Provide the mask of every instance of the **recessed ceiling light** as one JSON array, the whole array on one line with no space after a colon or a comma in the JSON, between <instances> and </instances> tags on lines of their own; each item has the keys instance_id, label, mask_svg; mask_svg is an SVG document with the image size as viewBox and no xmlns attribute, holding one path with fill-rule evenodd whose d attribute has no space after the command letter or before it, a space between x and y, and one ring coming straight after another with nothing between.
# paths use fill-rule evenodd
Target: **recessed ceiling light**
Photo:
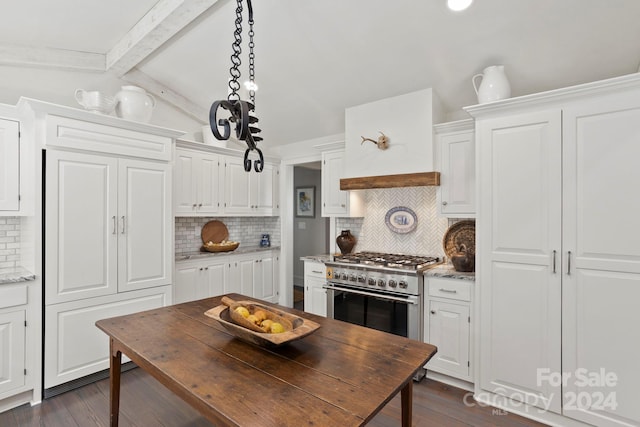
<instances>
[{"instance_id":1,"label":"recessed ceiling light","mask_svg":"<svg viewBox=\"0 0 640 427\"><path fill-rule=\"evenodd\" d=\"M461 11L466 9L472 4L473 0L447 0L447 4L450 9L454 11Z\"/></svg>"}]
</instances>

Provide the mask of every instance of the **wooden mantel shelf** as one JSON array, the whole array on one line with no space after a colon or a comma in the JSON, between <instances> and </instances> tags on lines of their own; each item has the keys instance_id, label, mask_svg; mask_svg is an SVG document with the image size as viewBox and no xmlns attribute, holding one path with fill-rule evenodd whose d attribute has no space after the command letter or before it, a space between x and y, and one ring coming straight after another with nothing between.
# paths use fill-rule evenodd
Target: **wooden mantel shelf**
<instances>
[{"instance_id":1,"label":"wooden mantel shelf","mask_svg":"<svg viewBox=\"0 0 640 427\"><path fill-rule=\"evenodd\" d=\"M340 179L340 190L356 190L380 188L414 187L419 186L440 186L440 172L426 172L424 173L417 173L377 176L352 178Z\"/></svg>"}]
</instances>

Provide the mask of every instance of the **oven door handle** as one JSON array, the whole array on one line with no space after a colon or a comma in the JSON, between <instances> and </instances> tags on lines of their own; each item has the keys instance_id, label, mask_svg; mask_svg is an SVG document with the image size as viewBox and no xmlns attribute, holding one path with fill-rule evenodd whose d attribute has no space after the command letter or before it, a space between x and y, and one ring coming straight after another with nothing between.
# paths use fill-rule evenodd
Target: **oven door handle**
<instances>
[{"instance_id":1,"label":"oven door handle","mask_svg":"<svg viewBox=\"0 0 640 427\"><path fill-rule=\"evenodd\" d=\"M339 287L332 285L324 285L323 288L329 290L341 291L351 293L367 296L387 300L417 305L418 303L417 298L413 299L404 298L400 297L396 297L388 295L369 292L348 288Z\"/></svg>"}]
</instances>

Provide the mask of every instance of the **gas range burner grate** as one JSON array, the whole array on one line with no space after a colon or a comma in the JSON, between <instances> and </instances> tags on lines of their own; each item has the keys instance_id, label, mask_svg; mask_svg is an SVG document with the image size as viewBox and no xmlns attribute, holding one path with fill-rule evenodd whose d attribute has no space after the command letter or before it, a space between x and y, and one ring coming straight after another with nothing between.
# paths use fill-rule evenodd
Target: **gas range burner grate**
<instances>
[{"instance_id":1,"label":"gas range burner grate","mask_svg":"<svg viewBox=\"0 0 640 427\"><path fill-rule=\"evenodd\" d=\"M372 252L358 252L358 253L338 255L334 257L334 261L343 263L367 265L372 266L382 266L390 268L406 269L411 270L419 270L424 268L429 265L436 264L440 261L438 257L418 256L414 255L396 254L391 254Z\"/></svg>"}]
</instances>

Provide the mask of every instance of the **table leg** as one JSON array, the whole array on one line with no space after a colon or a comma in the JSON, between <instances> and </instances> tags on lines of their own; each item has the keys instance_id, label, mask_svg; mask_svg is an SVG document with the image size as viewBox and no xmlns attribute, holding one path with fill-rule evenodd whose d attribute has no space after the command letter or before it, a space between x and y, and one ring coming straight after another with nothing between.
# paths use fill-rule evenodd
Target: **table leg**
<instances>
[{"instance_id":1,"label":"table leg","mask_svg":"<svg viewBox=\"0 0 640 427\"><path fill-rule=\"evenodd\" d=\"M121 359L122 353L114 348L114 339L110 337L110 427L118 427L119 410L120 390L121 364Z\"/></svg>"},{"instance_id":2,"label":"table leg","mask_svg":"<svg viewBox=\"0 0 640 427\"><path fill-rule=\"evenodd\" d=\"M401 400L402 422L402 427L411 427L412 421L412 408L413 386L413 381L409 379L409 382L402 388L401 393Z\"/></svg>"}]
</instances>

